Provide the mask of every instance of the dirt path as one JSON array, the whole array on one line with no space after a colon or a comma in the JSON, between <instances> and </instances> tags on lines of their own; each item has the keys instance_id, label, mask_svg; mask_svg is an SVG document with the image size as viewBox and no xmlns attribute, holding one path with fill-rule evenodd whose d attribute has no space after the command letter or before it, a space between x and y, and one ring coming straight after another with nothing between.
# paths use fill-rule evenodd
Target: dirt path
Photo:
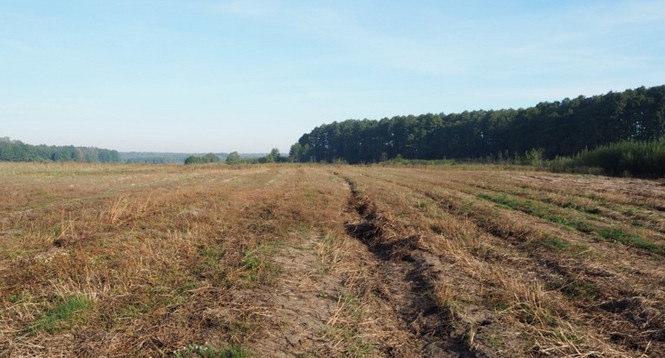
<instances>
[{"instance_id":1,"label":"dirt path","mask_svg":"<svg viewBox=\"0 0 665 358\"><path fill-rule=\"evenodd\" d=\"M319 264L316 252L316 242L319 238L315 235L309 235L298 245L285 248L274 258L274 262L281 268L282 272L275 285L275 290L271 296L272 310L270 314L275 328L268 331L269 335L255 345L258 355L284 357L298 355L316 354L322 350L321 345L327 343L321 339L329 321L334 313L337 302L337 296L341 288L339 281L333 277L319 274L317 270Z\"/></svg>"}]
</instances>

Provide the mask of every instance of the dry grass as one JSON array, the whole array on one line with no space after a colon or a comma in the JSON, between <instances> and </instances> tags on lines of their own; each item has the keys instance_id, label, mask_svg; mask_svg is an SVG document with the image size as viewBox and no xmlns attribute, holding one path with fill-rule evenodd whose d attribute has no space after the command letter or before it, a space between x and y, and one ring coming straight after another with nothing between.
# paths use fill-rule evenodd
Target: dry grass
<instances>
[{"instance_id":1,"label":"dry grass","mask_svg":"<svg viewBox=\"0 0 665 358\"><path fill-rule=\"evenodd\" d=\"M665 349L665 205L665 188L661 182L485 168L416 168L272 165L239 167L211 166L37 164L0 164L0 323L0 356L286 356L299 354L321 356L401 356L458 354L462 356L663 356Z\"/></svg>"}]
</instances>

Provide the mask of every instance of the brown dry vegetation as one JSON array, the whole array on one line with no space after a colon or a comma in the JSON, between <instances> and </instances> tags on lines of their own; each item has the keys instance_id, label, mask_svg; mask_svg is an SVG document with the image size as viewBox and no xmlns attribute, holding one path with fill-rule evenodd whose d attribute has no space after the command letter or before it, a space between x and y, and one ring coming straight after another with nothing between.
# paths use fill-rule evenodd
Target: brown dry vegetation
<instances>
[{"instance_id":1,"label":"brown dry vegetation","mask_svg":"<svg viewBox=\"0 0 665 358\"><path fill-rule=\"evenodd\" d=\"M555 174L484 167L440 167L428 168L272 165L236 167L212 166L38 164L0 164L0 356L448 356L597 356L662 357L665 353L665 187L656 181Z\"/></svg>"}]
</instances>

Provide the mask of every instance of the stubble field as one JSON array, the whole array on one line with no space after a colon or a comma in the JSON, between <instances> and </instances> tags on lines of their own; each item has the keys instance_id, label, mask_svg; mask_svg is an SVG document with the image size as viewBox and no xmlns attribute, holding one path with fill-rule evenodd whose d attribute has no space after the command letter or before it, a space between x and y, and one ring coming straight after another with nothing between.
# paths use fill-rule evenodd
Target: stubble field
<instances>
[{"instance_id":1,"label":"stubble field","mask_svg":"<svg viewBox=\"0 0 665 358\"><path fill-rule=\"evenodd\" d=\"M471 357L570 356L665 357L665 183L656 181L559 174L485 166L409 167L296 165L210 166L36 164L0 164L0 356L177 356L181 357L304 356L449 356Z\"/></svg>"}]
</instances>

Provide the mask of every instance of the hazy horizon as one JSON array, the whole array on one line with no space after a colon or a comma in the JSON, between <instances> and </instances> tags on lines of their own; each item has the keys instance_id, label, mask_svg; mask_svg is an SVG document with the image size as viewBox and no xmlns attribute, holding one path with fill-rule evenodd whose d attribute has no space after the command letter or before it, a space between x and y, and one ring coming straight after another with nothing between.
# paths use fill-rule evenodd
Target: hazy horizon
<instances>
[{"instance_id":1,"label":"hazy horizon","mask_svg":"<svg viewBox=\"0 0 665 358\"><path fill-rule=\"evenodd\" d=\"M538 1L482 2L420 1L416 3L361 1L319 2L241 1L125 1L78 1L60 4L44 1L11 1L0 3L0 120L4 126L0 135L32 144L94 146L123 151L189 153L223 152L264 153L277 146L284 153L304 133L323 123L354 118L378 119L398 115L525 107L569 97L588 96L665 83L665 1L561 2L554 3Z\"/></svg>"}]
</instances>

